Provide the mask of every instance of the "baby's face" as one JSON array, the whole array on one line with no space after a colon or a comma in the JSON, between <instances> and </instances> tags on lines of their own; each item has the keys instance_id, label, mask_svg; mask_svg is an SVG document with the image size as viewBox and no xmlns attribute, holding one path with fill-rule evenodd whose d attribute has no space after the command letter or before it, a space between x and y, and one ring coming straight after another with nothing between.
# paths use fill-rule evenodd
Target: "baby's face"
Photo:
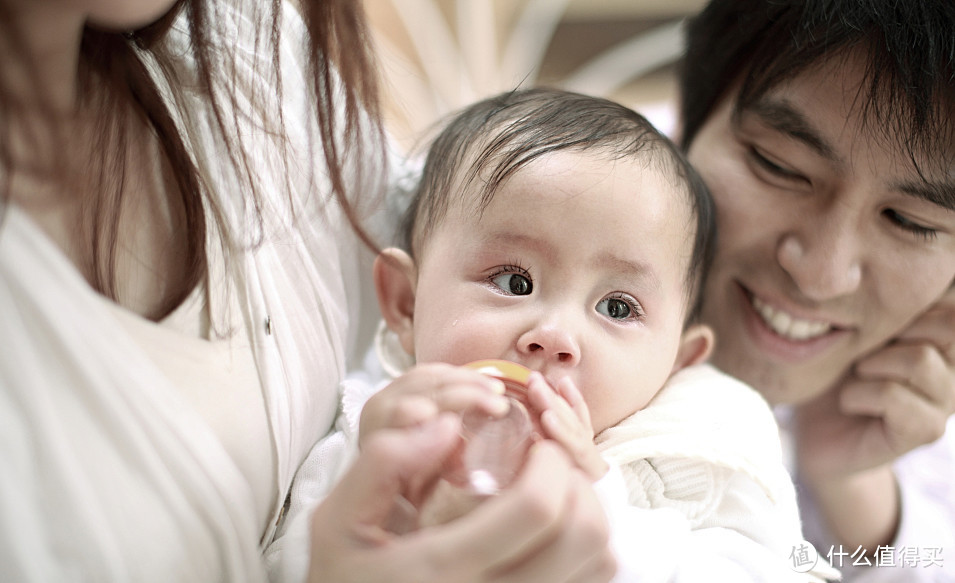
<instances>
[{"instance_id":1,"label":"baby's face","mask_svg":"<svg viewBox=\"0 0 955 583\"><path fill-rule=\"evenodd\" d=\"M564 151L544 156L524 168L503 185L483 214L472 208L452 208L419 254L414 317L414 345L417 362L441 361L456 364L487 358L509 359L541 372L553 384L567 375L577 384L588 404L596 433L644 407L665 382L674 366L686 308L684 286L695 225L686 195L646 159L609 161L598 154Z\"/></svg>"}]
</instances>

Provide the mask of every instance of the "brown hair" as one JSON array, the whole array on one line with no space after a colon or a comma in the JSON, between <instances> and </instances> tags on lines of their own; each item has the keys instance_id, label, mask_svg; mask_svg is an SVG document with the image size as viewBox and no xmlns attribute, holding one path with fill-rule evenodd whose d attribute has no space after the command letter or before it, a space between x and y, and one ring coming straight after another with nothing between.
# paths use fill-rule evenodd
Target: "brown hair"
<instances>
[{"instance_id":1,"label":"brown hair","mask_svg":"<svg viewBox=\"0 0 955 583\"><path fill-rule=\"evenodd\" d=\"M163 43L175 22L188 24L190 58L194 59L196 72L188 90L202 93L212 107L214 129L222 136L232 170L240 179L261 233L263 193L259 192L242 136L228 123L248 111L237 106L235 79L214 66L222 57L221 47L216 47L216 34L223 35L216 3L205 0L178 0L171 9L155 22L134 31L116 32L87 27L83 34L79 78L79 99L94 95L87 103L102 121L92 147L110 153L98 161L99 167L84 170L96 178L92 187L103 195L84 198L84 241L89 243L94 265L86 267L95 289L116 300L115 259L125 163L126 115L142 115L156 135L173 174L185 214L187 246L186 276L173 290L163 308L151 316L158 319L172 311L201 280L206 265L204 212L209 212L223 234L226 252L238 248L239 235L226 224L221 210L204 191L203 180L153 76L139 53L154 58L163 80L176 92L183 82L176 78L170 63L185 56L172 53ZM346 195L346 161L360 164L363 157L382 160L381 150L361 152L369 127L377 148L383 148L375 76L361 3L350 0L300 0L299 9L309 34L307 50L310 82L328 181L350 224L365 243L375 247L360 223L356 206ZM54 110L38 90L27 101L13 91L2 68L18 64L30 73L24 41L14 25L10 7L0 0L0 49L13 57L0 63L0 212L11 198L11 180L16 171L36 173L38 169L19 167L11 148L11 122L27 109L41 114L42 124L32 123L27 138L41 144L46 133L58 144ZM295 9L279 0L272 0L261 8L268 13L251 15L271 23L265 38L254 38L255 49L270 57L271 70L261 72L276 83L264 90L282 93L279 44L281 11ZM68 154L62 147L45 158L39 171L67 187L70 183ZM279 111L278 130L278 139L284 144L284 122ZM103 83L106 91L90 91L94 83ZM32 72L32 88L40 88L38 76ZM258 10L261 4L246 2L248 8ZM288 167L288 152L282 152L283 162ZM72 196L85 194L64 188Z\"/></svg>"}]
</instances>

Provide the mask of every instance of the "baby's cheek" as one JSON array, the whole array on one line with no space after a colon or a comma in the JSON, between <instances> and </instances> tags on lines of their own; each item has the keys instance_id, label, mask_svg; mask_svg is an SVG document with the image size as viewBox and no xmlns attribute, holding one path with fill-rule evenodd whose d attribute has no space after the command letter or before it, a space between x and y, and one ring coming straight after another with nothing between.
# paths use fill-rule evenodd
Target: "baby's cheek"
<instances>
[{"instance_id":1,"label":"baby's cheek","mask_svg":"<svg viewBox=\"0 0 955 583\"><path fill-rule=\"evenodd\" d=\"M584 387L580 387L584 398L588 406L595 435L608 428L617 424L641 409L645 408L657 391L653 388L637 379L629 379L625 376L618 375L613 378L607 378L605 383L589 391ZM658 385L653 386L662 386L664 380Z\"/></svg>"},{"instance_id":2,"label":"baby's cheek","mask_svg":"<svg viewBox=\"0 0 955 583\"><path fill-rule=\"evenodd\" d=\"M595 435L605 429L614 425L620 418L620 405L615 403L612 392L607 389L605 385L592 384L588 386L580 386L579 388L589 411L591 422Z\"/></svg>"},{"instance_id":3,"label":"baby's cheek","mask_svg":"<svg viewBox=\"0 0 955 583\"><path fill-rule=\"evenodd\" d=\"M462 365L472 361L490 358L496 358L501 357L486 331L472 325L468 322L459 320L453 320L444 325L442 329L416 337L416 356L418 362L443 362L456 365Z\"/></svg>"}]
</instances>

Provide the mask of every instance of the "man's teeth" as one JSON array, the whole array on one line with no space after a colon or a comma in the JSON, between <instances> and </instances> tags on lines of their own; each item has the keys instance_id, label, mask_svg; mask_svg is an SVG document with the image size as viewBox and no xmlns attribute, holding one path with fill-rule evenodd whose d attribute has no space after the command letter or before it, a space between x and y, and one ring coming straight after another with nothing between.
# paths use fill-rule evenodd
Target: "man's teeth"
<instances>
[{"instance_id":1,"label":"man's teeth","mask_svg":"<svg viewBox=\"0 0 955 583\"><path fill-rule=\"evenodd\" d=\"M763 320L776 334L792 340L806 340L820 336L828 332L832 328L828 323L798 319L785 312L777 310L752 296L752 304Z\"/></svg>"}]
</instances>

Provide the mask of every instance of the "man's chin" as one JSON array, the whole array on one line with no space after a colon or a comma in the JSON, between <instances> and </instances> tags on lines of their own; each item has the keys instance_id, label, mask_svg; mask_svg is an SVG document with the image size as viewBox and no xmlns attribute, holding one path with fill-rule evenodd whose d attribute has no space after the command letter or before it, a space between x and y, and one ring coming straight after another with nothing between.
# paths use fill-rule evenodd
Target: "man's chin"
<instances>
[{"instance_id":1,"label":"man's chin","mask_svg":"<svg viewBox=\"0 0 955 583\"><path fill-rule=\"evenodd\" d=\"M831 380L809 372L806 367L795 368L763 362L759 363L749 362L744 359L730 358L725 355L715 355L712 360L714 366L749 385L763 396L771 406L782 405L797 405L805 403L822 394L833 385L838 377L834 376Z\"/></svg>"}]
</instances>

